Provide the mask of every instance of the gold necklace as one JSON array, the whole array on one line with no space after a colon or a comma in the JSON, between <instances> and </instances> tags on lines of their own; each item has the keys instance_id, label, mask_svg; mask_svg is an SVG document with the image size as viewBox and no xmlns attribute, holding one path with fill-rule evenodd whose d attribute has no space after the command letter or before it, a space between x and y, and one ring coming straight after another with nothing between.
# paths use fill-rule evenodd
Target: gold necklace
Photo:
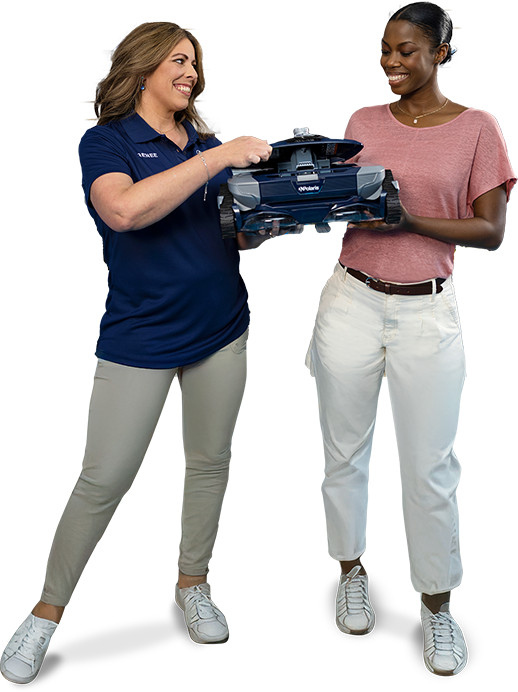
<instances>
[{"instance_id":1,"label":"gold necklace","mask_svg":"<svg viewBox=\"0 0 518 692\"><path fill-rule=\"evenodd\" d=\"M157 132L162 135L167 133L175 129L177 129L177 126L176 121L175 123L172 127L165 131L160 131L156 128L152 128ZM152 127L149 122L145 119L141 113L137 111L138 115L149 124L151 128Z\"/></svg>"},{"instance_id":2,"label":"gold necklace","mask_svg":"<svg viewBox=\"0 0 518 692\"><path fill-rule=\"evenodd\" d=\"M396 104L399 110L404 114L414 119L414 124L417 124L418 120L419 119L438 112L444 108L447 104L449 101L449 99L446 99L445 103L439 108L436 110L418 116L414 116L408 113L401 108L398 101Z\"/></svg>"},{"instance_id":3,"label":"gold necklace","mask_svg":"<svg viewBox=\"0 0 518 692\"><path fill-rule=\"evenodd\" d=\"M173 127L167 130L162 132L157 130L158 133L159 131L159 134L165 134L177 128L176 123Z\"/></svg>"}]
</instances>

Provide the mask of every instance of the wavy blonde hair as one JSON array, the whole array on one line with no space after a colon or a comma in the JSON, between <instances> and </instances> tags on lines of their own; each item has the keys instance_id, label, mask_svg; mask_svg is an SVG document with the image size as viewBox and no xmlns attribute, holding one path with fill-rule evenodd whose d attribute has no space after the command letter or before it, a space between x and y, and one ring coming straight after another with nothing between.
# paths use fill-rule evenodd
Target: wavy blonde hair
<instances>
[{"instance_id":1,"label":"wavy blonde hair","mask_svg":"<svg viewBox=\"0 0 518 692\"><path fill-rule=\"evenodd\" d=\"M204 139L213 135L195 108L195 99L204 91L205 83L202 62L202 50L200 44L190 32L171 22L154 22L142 24L134 29L122 40L113 53L111 67L107 76L97 84L94 106L99 125L124 118L136 109L140 102L142 77L153 72L181 40L188 39L193 44L197 63L196 69L198 80L191 94L187 108L174 114L178 124L187 119Z\"/></svg>"}]
</instances>

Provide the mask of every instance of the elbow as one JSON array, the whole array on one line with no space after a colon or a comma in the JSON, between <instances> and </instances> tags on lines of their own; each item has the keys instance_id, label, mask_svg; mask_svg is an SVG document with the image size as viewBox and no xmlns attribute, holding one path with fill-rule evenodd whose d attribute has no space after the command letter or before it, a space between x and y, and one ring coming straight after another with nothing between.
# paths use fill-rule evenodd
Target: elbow
<instances>
[{"instance_id":1,"label":"elbow","mask_svg":"<svg viewBox=\"0 0 518 692\"><path fill-rule=\"evenodd\" d=\"M121 221L120 223L119 223L116 218L115 221L110 224L110 228L117 233L127 233L130 229L126 224Z\"/></svg>"},{"instance_id":2,"label":"elbow","mask_svg":"<svg viewBox=\"0 0 518 692\"><path fill-rule=\"evenodd\" d=\"M488 236L485 247L488 251L494 251L498 249L501 245L503 241L504 235L505 227L500 228L496 228L492 234Z\"/></svg>"},{"instance_id":3,"label":"elbow","mask_svg":"<svg viewBox=\"0 0 518 692\"><path fill-rule=\"evenodd\" d=\"M134 219L129 215L121 211L120 212L114 211L106 215L106 217L102 219L112 230L118 233L122 233L134 230L136 229L136 224Z\"/></svg>"},{"instance_id":4,"label":"elbow","mask_svg":"<svg viewBox=\"0 0 518 692\"><path fill-rule=\"evenodd\" d=\"M125 232L135 230L135 221L127 211L123 209L109 208L104 208L100 205L92 205L103 222L112 230L116 232Z\"/></svg>"},{"instance_id":5,"label":"elbow","mask_svg":"<svg viewBox=\"0 0 518 692\"><path fill-rule=\"evenodd\" d=\"M477 229L476 233L472 235L466 246L469 246L490 251L495 251L500 247L503 241L505 229L505 219L502 223L486 221Z\"/></svg>"},{"instance_id":6,"label":"elbow","mask_svg":"<svg viewBox=\"0 0 518 692\"><path fill-rule=\"evenodd\" d=\"M109 210L107 221L106 222L113 231L122 233L135 230L137 226L136 215L132 211L127 204L125 205L118 205Z\"/></svg>"},{"instance_id":7,"label":"elbow","mask_svg":"<svg viewBox=\"0 0 518 692\"><path fill-rule=\"evenodd\" d=\"M143 213L136 209L126 206L115 209L112 209L106 222L109 227L116 232L120 233L141 230L156 222L159 219L151 217L149 214Z\"/></svg>"},{"instance_id":8,"label":"elbow","mask_svg":"<svg viewBox=\"0 0 518 692\"><path fill-rule=\"evenodd\" d=\"M112 223L108 224L112 230L118 233L124 233L129 231L134 230L133 226L128 220L121 218L115 218Z\"/></svg>"}]
</instances>

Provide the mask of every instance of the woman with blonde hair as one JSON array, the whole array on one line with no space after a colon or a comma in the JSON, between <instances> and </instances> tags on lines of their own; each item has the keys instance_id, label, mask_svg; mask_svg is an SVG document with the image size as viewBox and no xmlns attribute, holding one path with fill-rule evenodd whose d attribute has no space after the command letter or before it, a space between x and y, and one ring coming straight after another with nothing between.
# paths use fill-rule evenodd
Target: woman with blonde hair
<instances>
[{"instance_id":1,"label":"woman with blonde hair","mask_svg":"<svg viewBox=\"0 0 518 692\"><path fill-rule=\"evenodd\" d=\"M98 84L95 107L98 123L83 136L79 148L86 205L102 238L104 258L109 270L109 290L96 351L98 360L90 408L86 448L82 470L57 529L49 558L42 597L4 650L0 666L3 676L14 683L28 683L36 677L52 636L84 568L122 498L132 484L150 442L175 375L181 384L186 468L176 602L184 611L189 634L198 643L226 642L229 634L224 614L214 605L206 579L228 476L231 440L245 385L249 314L246 289L239 273L239 248L255 247L270 236L222 240L217 203L218 186L229 176L228 167L243 167L269 158L271 147L263 140L244 136L221 145L196 111L195 101L204 88L201 48L192 34L169 22L146 23L133 30L115 50L109 75Z\"/></svg>"}]
</instances>

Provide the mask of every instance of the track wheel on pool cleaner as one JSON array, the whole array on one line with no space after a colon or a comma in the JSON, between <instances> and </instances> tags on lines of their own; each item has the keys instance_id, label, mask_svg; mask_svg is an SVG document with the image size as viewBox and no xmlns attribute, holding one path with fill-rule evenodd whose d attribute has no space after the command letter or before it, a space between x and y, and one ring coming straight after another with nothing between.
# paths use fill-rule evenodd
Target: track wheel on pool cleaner
<instances>
[{"instance_id":1,"label":"track wheel on pool cleaner","mask_svg":"<svg viewBox=\"0 0 518 692\"><path fill-rule=\"evenodd\" d=\"M399 198L398 187L394 183L393 173L387 169L385 173L385 178L383 184L383 191L387 192L385 222L388 224L398 224L401 219L401 207Z\"/></svg>"},{"instance_id":2,"label":"track wheel on pool cleaner","mask_svg":"<svg viewBox=\"0 0 518 692\"><path fill-rule=\"evenodd\" d=\"M237 234L237 228L234 211L232 207L233 197L229 190L228 185L225 183L220 185L219 198L220 220L221 230L223 239L236 238Z\"/></svg>"}]
</instances>

